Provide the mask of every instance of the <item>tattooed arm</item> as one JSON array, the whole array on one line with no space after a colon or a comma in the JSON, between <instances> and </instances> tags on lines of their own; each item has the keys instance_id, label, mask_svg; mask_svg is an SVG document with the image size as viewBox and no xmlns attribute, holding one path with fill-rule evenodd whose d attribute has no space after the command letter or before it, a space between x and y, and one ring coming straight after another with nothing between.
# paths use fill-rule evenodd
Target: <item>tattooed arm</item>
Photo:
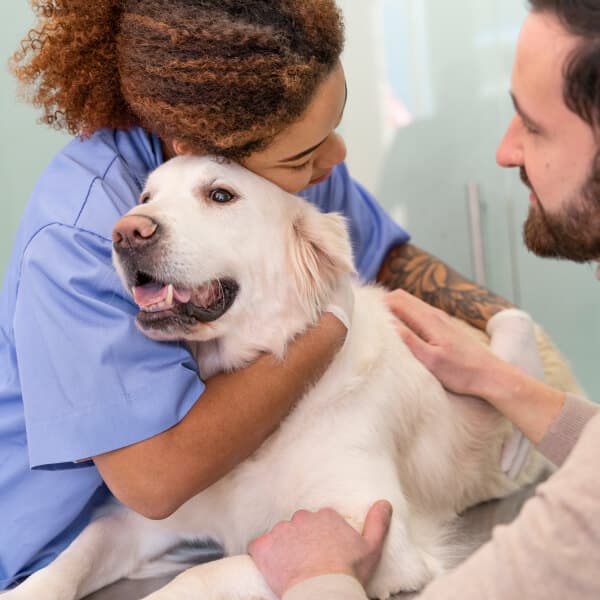
<instances>
[{"instance_id":1,"label":"tattooed arm","mask_svg":"<svg viewBox=\"0 0 600 600\"><path fill-rule=\"evenodd\" d=\"M480 329L484 329L487 322L494 314L513 305L503 298L467 279L438 259L411 244L405 244L390 250L378 274L377 280L391 290L401 288L451 315L461 319Z\"/></svg>"}]
</instances>

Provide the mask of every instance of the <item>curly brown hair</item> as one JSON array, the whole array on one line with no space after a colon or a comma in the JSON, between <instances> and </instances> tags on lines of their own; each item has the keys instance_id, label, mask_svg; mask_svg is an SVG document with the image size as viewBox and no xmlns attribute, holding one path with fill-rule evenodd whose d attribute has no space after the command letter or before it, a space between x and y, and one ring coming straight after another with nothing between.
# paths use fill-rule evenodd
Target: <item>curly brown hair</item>
<instances>
[{"instance_id":1,"label":"curly brown hair","mask_svg":"<svg viewBox=\"0 0 600 600\"><path fill-rule=\"evenodd\" d=\"M39 20L10 60L11 69L19 81L21 96L44 111L42 122L84 137L103 127L119 129L140 125L165 140L179 139L191 152L219 154L237 161L268 145L275 136L304 113L318 86L338 62L344 42L342 17L333 0L30 0Z\"/></svg>"}]
</instances>

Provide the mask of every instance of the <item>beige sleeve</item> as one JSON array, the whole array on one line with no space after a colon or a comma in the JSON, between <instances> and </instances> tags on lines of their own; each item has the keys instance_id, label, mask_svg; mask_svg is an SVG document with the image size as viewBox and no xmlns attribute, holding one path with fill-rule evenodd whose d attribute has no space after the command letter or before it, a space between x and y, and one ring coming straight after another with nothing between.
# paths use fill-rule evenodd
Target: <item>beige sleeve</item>
<instances>
[{"instance_id":1,"label":"beige sleeve","mask_svg":"<svg viewBox=\"0 0 600 600\"><path fill-rule=\"evenodd\" d=\"M599 413L600 407L583 398L568 393L562 410L540 443L537 448L543 455L557 466L561 466L564 462L579 438L585 426L593 417Z\"/></svg>"},{"instance_id":2,"label":"beige sleeve","mask_svg":"<svg viewBox=\"0 0 600 600\"><path fill-rule=\"evenodd\" d=\"M455 570L436 580L418 596L419 600L510 600L520 597L529 600L546 600L550 598L570 598L580 600L597 600L600 596L600 578L598 574L598 558L600 550L600 479L597 466L600 453L600 414L590 421L563 466L545 483L539 486L535 496L526 503L517 519L510 525L496 527L492 539Z\"/></svg>"},{"instance_id":3,"label":"beige sleeve","mask_svg":"<svg viewBox=\"0 0 600 600\"><path fill-rule=\"evenodd\" d=\"M360 583L354 578L348 575L336 574L321 576L306 580L289 589L283 596L281 600L367 600L366 594Z\"/></svg>"},{"instance_id":4,"label":"beige sleeve","mask_svg":"<svg viewBox=\"0 0 600 600\"><path fill-rule=\"evenodd\" d=\"M562 467L546 482L538 487L536 495L526 503L517 519L509 525L496 527L491 540L454 570L431 583L417 598L423 600L512 600L519 598L530 600L546 600L550 598L571 598L579 600L598 600L600 596L600 578L598 574L598 557L600 550L600 479L597 466L600 453L600 414L596 414L583 429L576 444L570 437L572 450ZM330 575L304 581L287 592L281 600L366 600L367 596L356 579L342 575ZM576 407L569 405L565 410L579 412ZM576 404L581 401L571 397L570 401Z\"/></svg>"}]
</instances>

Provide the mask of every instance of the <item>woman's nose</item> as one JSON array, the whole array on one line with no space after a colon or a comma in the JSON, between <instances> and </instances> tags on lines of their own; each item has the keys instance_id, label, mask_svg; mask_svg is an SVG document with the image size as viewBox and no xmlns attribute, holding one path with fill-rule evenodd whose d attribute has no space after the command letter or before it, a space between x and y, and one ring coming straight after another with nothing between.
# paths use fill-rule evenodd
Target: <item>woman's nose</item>
<instances>
[{"instance_id":1,"label":"woman's nose","mask_svg":"<svg viewBox=\"0 0 600 600\"><path fill-rule=\"evenodd\" d=\"M346 146L342 137L334 131L319 149L319 153L314 162L314 166L321 169L326 169L331 168L345 160L346 156Z\"/></svg>"}]
</instances>

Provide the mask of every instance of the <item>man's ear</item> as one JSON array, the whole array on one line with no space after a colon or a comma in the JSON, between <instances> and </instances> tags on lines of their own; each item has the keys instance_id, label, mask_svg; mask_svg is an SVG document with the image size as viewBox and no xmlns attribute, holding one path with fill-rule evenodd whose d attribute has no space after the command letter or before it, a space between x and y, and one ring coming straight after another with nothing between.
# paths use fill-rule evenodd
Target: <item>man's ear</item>
<instances>
[{"instance_id":1,"label":"man's ear","mask_svg":"<svg viewBox=\"0 0 600 600\"><path fill-rule=\"evenodd\" d=\"M300 211L292 223L292 234L290 238L290 255L291 270L301 302L308 312L313 314L323 308L323 303L328 299L340 276L355 272L351 244L344 217L336 213L321 213L314 207L307 204Z\"/></svg>"}]
</instances>

